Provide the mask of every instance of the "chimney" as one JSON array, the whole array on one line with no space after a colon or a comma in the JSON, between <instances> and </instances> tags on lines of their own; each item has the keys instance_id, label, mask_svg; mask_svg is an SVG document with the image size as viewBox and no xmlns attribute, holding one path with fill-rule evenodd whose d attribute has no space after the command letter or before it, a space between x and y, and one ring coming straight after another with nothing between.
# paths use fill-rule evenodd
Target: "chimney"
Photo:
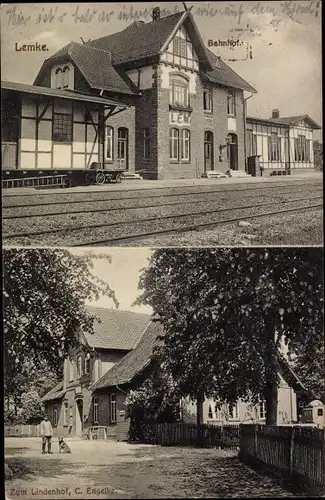
<instances>
[{"instance_id":1,"label":"chimney","mask_svg":"<svg viewBox=\"0 0 325 500\"><path fill-rule=\"evenodd\" d=\"M155 7L152 12L152 20L155 21L160 20L160 13L161 15L160 7Z\"/></svg>"},{"instance_id":2,"label":"chimney","mask_svg":"<svg viewBox=\"0 0 325 500\"><path fill-rule=\"evenodd\" d=\"M280 114L279 109L273 109L272 112L272 119L276 119L280 117Z\"/></svg>"}]
</instances>

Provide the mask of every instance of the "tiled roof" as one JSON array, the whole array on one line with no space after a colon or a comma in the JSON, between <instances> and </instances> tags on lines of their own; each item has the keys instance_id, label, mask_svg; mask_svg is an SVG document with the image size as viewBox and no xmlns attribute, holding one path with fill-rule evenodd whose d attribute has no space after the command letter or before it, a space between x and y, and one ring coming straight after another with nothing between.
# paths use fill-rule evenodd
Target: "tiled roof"
<instances>
[{"instance_id":1,"label":"tiled roof","mask_svg":"<svg viewBox=\"0 0 325 500\"><path fill-rule=\"evenodd\" d=\"M241 89L256 93L257 91L247 82L242 78L233 70L220 58L208 49L206 48L214 67L213 71L210 71L205 74L209 81L230 87Z\"/></svg>"},{"instance_id":2,"label":"tiled roof","mask_svg":"<svg viewBox=\"0 0 325 500\"><path fill-rule=\"evenodd\" d=\"M121 76L112 64L111 55L109 51L99 49L88 45L71 42L53 55L45 61L34 83L38 84L44 69L57 60L65 56L72 60L89 84L92 89L105 90L125 94L135 94L139 93L136 89L132 81L125 75Z\"/></svg>"},{"instance_id":3,"label":"tiled roof","mask_svg":"<svg viewBox=\"0 0 325 500\"><path fill-rule=\"evenodd\" d=\"M133 349L141 337L150 320L150 316L146 314L142 314L125 311L95 307L87 307L88 312L96 317L94 324L94 333L85 335L87 342L91 348L106 349L114 349L129 350Z\"/></svg>"},{"instance_id":4,"label":"tiled roof","mask_svg":"<svg viewBox=\"0 0 325 500\"><path fill-rule=\"evenodd\" d=\"M158 346L161 342L157 337L163 334L163 329L161 323L155 322L151 322L136 347L125 356L100 378L96 383L91 386L92 390L100 389L117 385L122 385L130 382L151 362L154 347Z\"/></svg>"},{"instance_id":5,"label":"tiled roof","mask_svg":"<svg viewBox=\"0 0 325 500\"><path fill-rule=\"evenodd\" d=\"M159 20L147 23L141 22L135 22L120 32L97 39L87 43L88 46L106 50L112 52L112 60L114 65L149 57L159 54L164 44L175 28L185 12L180 12L170 16L164 17Z\"/></svg>"},{"instance_id":6,"label":"tiled roof","mask_svg":"<svg viewBox=\"0 0 325 500\"><path fill-rule=\"evenodd\" d=\"M51 96L60 98L65 99L73 100L90 102L107 105L114 105L119 107L123 106L122 102L114 99L102 97L90 94L86 94L62 89L54 89L49 87L45 87L14 82L1 81L1 90L16 91L22 93L46 96Z\"/></svg>"},{"instance_id":7,"label":"tiled roof","mask_svg":"<svg viewBox=\"0 0 325 500\"><path fill-rule=\"evenodd\" d=\"M53 400L61 398L64 394L65 392L63 389L63 381L59 382L46 394L41 398L41 401L44 402Z\"/></svg>"},{"instance_id":8,"label":"tiled roof","mask_svg":"<svg viewBox=\"0 0 325 500\"><path fill-rule=\"evenodd\" d=\"M306 120L312 128L316 130L321 129L321 128L313 119L308 116L310 115L297 115L297 116L273 118L267 118L269 119L254 117L247 117L247 121L256 121L265 122L276 125L280 125L284 126L289 127L292 125L294 125L298 122L302 120Z\"/></svg>"}]
</instances>

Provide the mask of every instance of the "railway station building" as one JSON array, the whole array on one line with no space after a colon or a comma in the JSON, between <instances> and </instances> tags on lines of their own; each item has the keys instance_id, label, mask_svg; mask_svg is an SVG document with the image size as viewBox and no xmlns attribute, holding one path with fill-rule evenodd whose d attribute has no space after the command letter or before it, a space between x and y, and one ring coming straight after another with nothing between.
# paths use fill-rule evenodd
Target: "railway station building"
<instances>
[{"instance_id":1,"label":"railway station building","mask_svg":"<svg viewBox=\"0 0 325 500\"><path fill-rule=\"evenodd\" d=\"M62 172L67 170L87 176L88 170L138 173L148 179L172 179L209 177L212 172L246 174L248 156L262 154L264 164L277 160L285 169L286 146L289 152L292 146L283 139L288 135L289 139L301 141L292 131L290 124L248 118L246 130L246 99L256 93L255 89L205 46L190 9L162 18L160 8L155 7L150 22L135 21L120 32L84 43L71 42L44 61L32 86L2 81L2 167L9 172ZM310 141L314 123L307 117L301 117L300 121L306 129L306 141ZM280 131L281 152L273 155L274 128ZM265 160L265 149L260 149L269 141L264 134L270 135L271 159ZM308 143L310 154L305 153L306 165L312 167L312 143Z\"/></svg>"}]
</instances>

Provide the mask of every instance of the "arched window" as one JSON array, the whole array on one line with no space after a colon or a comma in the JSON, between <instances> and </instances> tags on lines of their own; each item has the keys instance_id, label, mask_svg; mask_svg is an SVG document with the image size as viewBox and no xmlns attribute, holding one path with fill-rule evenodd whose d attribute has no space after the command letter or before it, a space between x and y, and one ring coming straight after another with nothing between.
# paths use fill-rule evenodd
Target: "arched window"
<instances>
[{"instance_id":1,"label":"arched window","mask_svg":"<svg viewBox=\"0 0 325 500\"><path fill-rule=\"evenodd\" d=\"M175 128L171 128L170 131L170 160L178 161L179 159L179 130Z\"/></svg>"},{"instance_id":2,"label":"arched window","mask_svg":"<svg viewBox=\"0 0 325 500\"><path fill-rule=\"evenodd\" d=\"M235 91L228 91L227 98L227 111L228 115L233 116L237 115L236 114Z\"/></svg>"},{"instance_id":3,"label":"arched window","mask_svg":"<svg viewBox=\"0 0 325 500\"><path fill-rule=\"evenodd\" d=\"M87 353L85 357L85 374L89 374L90 372L90 353Z\"/></svg>"},{"instance_id":4,"label":"arched window","mask_svg":"<svg viewBox=\"0 0 325 500\"><path fill-rule=\"evenodd\" d=\"M55 86L57 89L61 89L63 84L62 79L63 81L63 77L62 70L60 67L56 69L55 74Z\"/></svg>"},{"instance_id":5,"label":"arched window","mask_svg":"<svg viewBox=\"0 0 325 500\"><path fill-rule=\"evenodd\" d=\"M181 132L181 160L188 161L190 161L190 130L186 129L182 129Z\"/></svg>"},{"instance_id":6,"label":"arched window","mask_svg":"<svg viewBox=\"0 0 325 500\"><path fill-rule=\"evenodd\" d=\"M189 83L188 79L182 76L178 75L170 75L170 83L169 87L170 97L170 104L176 106L189 107Z\"/></svg>"},{"instance_id":7,"label":"arched window","mask_svg":"<svg viewBox=\"0 0 325 500\"><path fill-rule=\"evenodd\" d=\"M68 88L69 86L69 74L70 70L69 66L65 66L63 69L62 74L62 88Z\"/></svg>"},{"instance_id":8,"label":"arched window","mask_svg":"<svg viewBox=\"0 0 325 500\"><path fill-rule=\"evenodd\" d=\"M118 159L122 168L128 168L128 129L124 127L120 127L118 130Z\"/></svg>"}]
</instances>

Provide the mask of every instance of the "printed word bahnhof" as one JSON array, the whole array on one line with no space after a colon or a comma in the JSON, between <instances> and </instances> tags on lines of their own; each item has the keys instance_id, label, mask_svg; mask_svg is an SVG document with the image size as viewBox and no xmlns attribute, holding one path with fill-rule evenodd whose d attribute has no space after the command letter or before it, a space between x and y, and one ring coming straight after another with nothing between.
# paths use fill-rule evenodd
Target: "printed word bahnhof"
<instances>
[{"instance_id":1,"label":"printed word bahnhof","mask_svg":"<svg viewBox=\"0 0 325 500\"><path fill-rule=\"evenodd\" d=\"M304 168L313 168L313 130L321 128L307 115L280 117L277 109L269 119L251 118L246 116L246 100L257 91L204 45L190 9L162 18L158 7L153 9L152 22L134 22L122 31L83 44L72 42L44 61L32 85L2 81L2 170L5 177L68 172L79 173L87 180L87 171L111 172L117 176L119 172L140 173L145 179L168 179L208 177L211 172L249 172L250 158L259 157L259 166L252 175L259 175ZM102 174L97 179L99 183L104 178Z\"/></svg>"}]
</instances>

